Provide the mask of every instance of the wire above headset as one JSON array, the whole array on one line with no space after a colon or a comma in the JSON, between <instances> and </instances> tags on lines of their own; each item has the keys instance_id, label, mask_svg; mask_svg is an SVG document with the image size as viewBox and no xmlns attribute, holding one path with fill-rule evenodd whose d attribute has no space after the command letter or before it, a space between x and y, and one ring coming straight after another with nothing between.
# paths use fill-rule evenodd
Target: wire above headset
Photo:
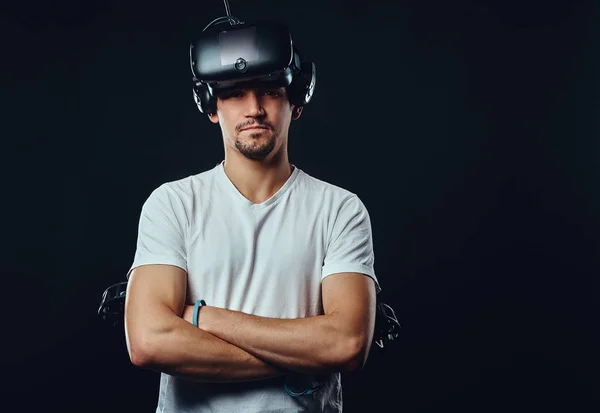
<instances>
[{"instance_id":1,"label":"wire above headset","mask_svg":"<svg viewBox=\"0 0 600 413\"><path fill-rule=\"evenodd\" d=\"M227 21L233 26L239 24L243 24L244 22L240 20L240 19L236 17L231 15L230 8L228 1L229 0L224 0L225 9L226 13L226 16L219 17L215 19L206 26L203 30L204 31L205 31L210 27L214 25L223 23Z\"/></svg>"},{"instance_id":2,"label":"wire above headset","mask_svg":"<svg viewBox=\"0 0 600 413\"><path fill-rule=\"evenodd\" d=\"M228 21L232 26L240 24L241 24L245 23L238 18L234 16L222 16L215 19L208 24L202 31L206 31L211 26L224 23Z\"/></svg>"}]
</instances>

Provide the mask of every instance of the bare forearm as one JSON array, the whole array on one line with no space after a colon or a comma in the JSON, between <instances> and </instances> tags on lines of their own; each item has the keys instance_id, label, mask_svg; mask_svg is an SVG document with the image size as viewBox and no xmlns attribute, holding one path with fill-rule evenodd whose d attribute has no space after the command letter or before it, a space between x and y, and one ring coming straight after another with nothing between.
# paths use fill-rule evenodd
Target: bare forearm
<instances>
[{"instance_id":1,"label":"bare forearm","mask_svg":"<svg viewBox=\"0 0 600 413\"><path fill-rule=\"evenodd\" d=\"M263 360L296 372L308 374L326 374L349 370L353 354L353 341L340 330L334 314L304 318L290 319L269 318L213 307L202 307L199 319L199 327Z\"/></svg>"},{"instance_id":2,"label":"bare forearm","mask_svg":"<svg viewBox=\"0 0 600 413\"><path fill-rule=\"evenodd\" d=\"M147 347L143 360L136 364L140 367L162 372L175 376L195 381L221 383L254 381L267 379L289 373L289 371L270 364L238 347L194 326L183 319L173 315L169 317L170 327L152 339L151 343Z\"/></svg>"}]
</instances>

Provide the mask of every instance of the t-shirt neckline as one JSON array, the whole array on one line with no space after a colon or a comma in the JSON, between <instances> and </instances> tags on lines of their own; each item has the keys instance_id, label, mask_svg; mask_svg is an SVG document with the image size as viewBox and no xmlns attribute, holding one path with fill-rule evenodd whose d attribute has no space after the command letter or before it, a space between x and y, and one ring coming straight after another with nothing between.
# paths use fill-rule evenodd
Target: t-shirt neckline
<instances>
[{"instance_id":1,"label":"t-shirt neckline","mask_svg":"<svg viewBox=\"0 0 600 413\"><path fill-rule=\"evenodd\" d=\"M222 182L232 194L235 199L242 205L255 209L263 209L273 204L285 194L291 187L294 183L300 171L296 166L292 164L293 170L290 176L278 191L269 198L261 203L255 203L247 199L235 186L224 171L224 160L216 165L217 175Z\"/></svg>"}]
</instances>

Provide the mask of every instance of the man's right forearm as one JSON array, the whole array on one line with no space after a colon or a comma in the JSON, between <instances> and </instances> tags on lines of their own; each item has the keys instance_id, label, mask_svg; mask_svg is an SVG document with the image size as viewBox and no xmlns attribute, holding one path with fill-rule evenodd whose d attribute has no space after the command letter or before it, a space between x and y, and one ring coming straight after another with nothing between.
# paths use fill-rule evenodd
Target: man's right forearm
<instances>
[{"instance_id":1,"label":"man's right forearm","mask_svg":"<svg viewBox=\"0 0 600 413\"><path fill-rule=\"evenodd\" d=\"M221 339L196 327L183 319L173 314L168 316L169 327L159 333L155 333L143 350L138 352L142 354L134 360L132 356L132 362L139 367L162 372L178 377L199 382L209 382L218 383L254 381L268 379L290 373L288 370L272 365Z\"/></svg>"}]
</instances>

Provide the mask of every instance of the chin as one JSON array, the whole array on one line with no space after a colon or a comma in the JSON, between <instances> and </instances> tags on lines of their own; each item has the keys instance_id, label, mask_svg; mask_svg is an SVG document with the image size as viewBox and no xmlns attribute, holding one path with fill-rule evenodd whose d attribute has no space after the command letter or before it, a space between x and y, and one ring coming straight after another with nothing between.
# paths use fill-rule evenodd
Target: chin
<instances>
[{"instance_id":1,"label":"chin","mask_svg":"<svg viewBox=\"0 0 600 413\"><path fill-rule=\"evenodd\" d=\"M259 154L251 153L253 154L244 153L243 154L247 159L254 160L263 160L267 158L268 158L269 154Z\"/></svg>"},{"instance_id":2,"label":"chin","mask_svg":"<svg viewBox=\"0 0 600 413\"><path fill-rule=\"evenodd\" d=\"M269 157L273 152L273 148L269 146L270 147L254 148L249 150L244 148L240 148L240 153L245 157L249 159L256 160L263 160Z\"/></svg>"},{"instance_id":3,"label":"chin","mask_svg":"<svg viewBox=\"0 0 600 413\"><path fill-rule=\"evenodd\" d=\"M271 155L275 147L275 141L274 139L260 146L256 145L246 145L238 143L236 146L240 153L247 158L257 160L261 160L266 158Z\"/></svg>"}]
</instances>

